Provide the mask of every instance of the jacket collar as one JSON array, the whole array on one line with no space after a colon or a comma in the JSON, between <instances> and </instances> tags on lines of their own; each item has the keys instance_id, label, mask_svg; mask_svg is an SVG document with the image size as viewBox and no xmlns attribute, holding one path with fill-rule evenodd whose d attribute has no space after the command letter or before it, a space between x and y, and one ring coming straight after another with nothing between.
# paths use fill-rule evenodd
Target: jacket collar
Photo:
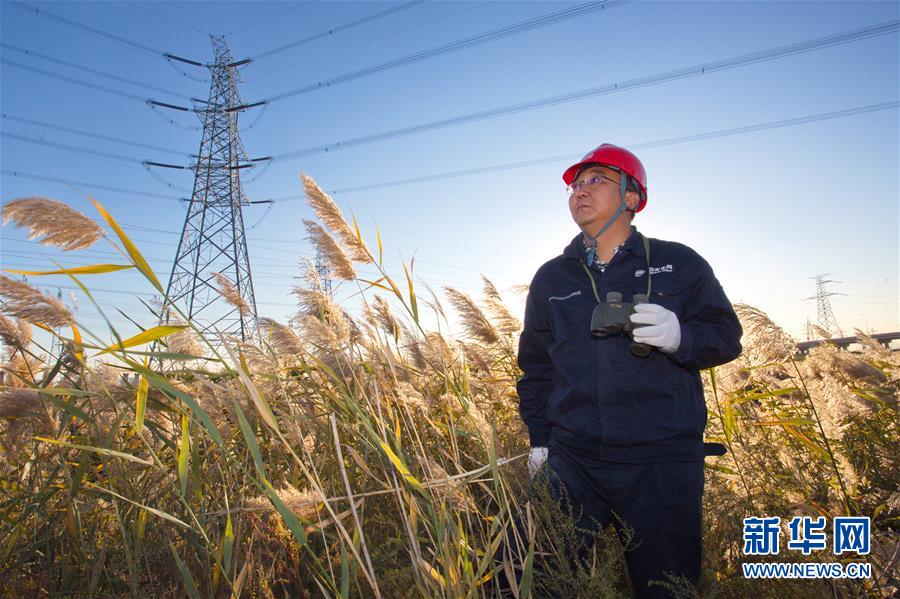
<instances>
[{"instance_id":1,"label":"jacket collar","mask_svg":"<svg viewBox=\"0 0 900 599\"><path fill-rule=\"evenodd\" d=\"M635 227L632 224L629 236L622 247L622 251L628 251L644 259L645 254L642 240ZM579 260L584 260L586 256L586 251L582 242L583 234L579 233L563 251L563 256L567 258L571 258Z\"/></svg>"}]
</instances>

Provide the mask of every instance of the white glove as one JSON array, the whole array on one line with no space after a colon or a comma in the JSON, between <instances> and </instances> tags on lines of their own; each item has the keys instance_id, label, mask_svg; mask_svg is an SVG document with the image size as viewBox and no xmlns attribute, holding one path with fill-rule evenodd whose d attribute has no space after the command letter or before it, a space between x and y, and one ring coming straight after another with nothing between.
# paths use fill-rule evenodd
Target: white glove
<instances>
[{"instance_id":1,"label":"white glove","mask_svg":"<svg viewBox=\"0 0 900 599\"><path fill-rule=\"evenodd\" d=\"M658 304L642 303L634 306L634 312L630 317L632 323L645 325L634 329L632 333L634 341L657 347L664 353L673 353L677 351L681 341L680 324L676 315L671 311Z\"/></svg>"},{"instance_id":2,"label":"white glove","mask_svg":"<svg viewBox=\"0 0 900 599\"><path fill-rule=\"evenodd\" d=\"M546 461L548 456L548 449L545 447L536 447L531 449L528 459L528 468L530 476L533 477L535 474Z\"/></svg>"}]
</instances>

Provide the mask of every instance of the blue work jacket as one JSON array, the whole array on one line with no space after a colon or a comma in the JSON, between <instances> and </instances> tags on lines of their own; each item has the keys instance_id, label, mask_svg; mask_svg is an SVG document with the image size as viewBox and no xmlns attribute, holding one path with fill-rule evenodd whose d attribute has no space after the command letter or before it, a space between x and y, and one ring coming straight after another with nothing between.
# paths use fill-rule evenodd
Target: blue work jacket
<instances>
[{"instance_id":1,"label":"blue work jacket","mask_svg":"<svg viewBox=\"0 0 900 599\"><path fill-rule=\"evenodd\" d=\"M731 361L740 354L742 329L733 309L708 263L690 247L677 243L649 238L650 259L649 270L641 236L633 226L629 237L602 272L592 264L589 270L602 300L609 291L619 291L627 303L635 293L647 293L647 275L653 275L650 301L675 312L681 327L681 346L671 355L654 349L648 357L637 357L630 352L630 339L624 334L601 338L590 335L591 314L597 303L584 267L586 252L580 234L557 257L544 264L534 276L527 299L523 332L520 338L518 359L523 375L517 385L521 415L528 428L532 447L560 444L596 460L637 463L702 460L707 413L699 370Z\"/></svg>"}]
</instances>

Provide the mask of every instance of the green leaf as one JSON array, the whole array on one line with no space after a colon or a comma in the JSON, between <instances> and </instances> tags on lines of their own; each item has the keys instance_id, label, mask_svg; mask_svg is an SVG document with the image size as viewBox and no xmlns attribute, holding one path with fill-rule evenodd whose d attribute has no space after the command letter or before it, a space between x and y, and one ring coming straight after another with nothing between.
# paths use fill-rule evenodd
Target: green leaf
<instances>
[{"instance_id":1,"label":"green leaf","mask_svg":"<svg viewBox=\"0 0 900 599\"><path fill-rule=\"evenodd\" d=\"M825 448L822 447L789 425L784 425L784 430L796 438L800 441L818 457L824 460L828 460L830 456Z\"/></svg>"},{"instance_id":2,"label":"green leaf","mask_svg":"<svg viewBox=\"0 0 900 599\"><path fill-rule=\"evenodd\" d=\"M789 388L779 389L758 393L752 393L747 395L735 394L734 403L743 403L756 400L772 397L784 396L798 391L799 389L795 387L787 387Z\"/></svg>"},{"instance_id":3,"label":"green leaf","mask_svg":"<svg viewBox=\"0 0 900 599\"><path fill-rule=\"evenodd\" d=\"M111 215L105 209L99 202L91 198L92 202L100 213L103 218L116 233L123 244L129 256L134 264L139 270L161 293L165 293L164 289L149 265L138 249Z\"/></svg>"},{"instance_id":4,"label":"green leaf","mask_svg":"<svg viewBox=\"0 0 900 599\"><path fill-rule=\"evenodd\" d=\"M119 343L111 345L102 350L98 355L100 355L114 351L148 343L162 338L182 330L189 325L159 325L144 331Z\"/></svg>"},{"instance_id":5,"label":"green leaf","mask_svg":"<svg viewBox=\"0 0 900 599\"><path fill-rule=\"evenodd\" d=\"M98 392L87 391L73 388L54 387L50 388L43 388L39 389L40 394L44 395L59 396L65 397L69 396L80 397L85 397L98 395Z\"/></svg>"},{"instance_id":6,"label":"green leaf","mask_svg":"<svg viewBox=\"0 0 900 599\"><path fill-rule=\"evenodd\" d=\"M232 402L237 416L240 428L252 457L258 474L260 487L281 516L300 547L306 544L306 532L299 520L290 510L277 493L267 478L256 437L240 406L236 399L232 397Z\"/></svg>"},{"instance_id":7,"label":"green leaf","mask_svg":"<svg viewBox=\"0 0 900 599\"><path fill-rule=\"evenodd\" d=\"M359 281L366 283L372 287L376 287L388 292L392 292L393 291L389 288L379 283L385 279L385 277L381 277L376 281L371 281L364 279L360 278Z\"/></svg>"},{"instance_id":8,"label":"green leaf","mask_svg":"<svg viewBox=\"0 0 900 599\"><path fill-rule=\"evenodd\" d=\"M186 590L191 599L200 599L201 596L195 581L192 575L187 567L179 556L173 544L170 542L170 547L171 551L183 580L184 580Z\"/></svg>"},{"instance_id":9,"label":"green leaf","mask_svg":"<svg viewBox=\"0 0 900 599\"><path fill-rule=\"evenodd\" d=\"M152 385L171 397L181 400L188 406L216 443L222 448L224 444L220 433L208 414L197 402L192 396L176 388L170 384L166 378L135 361L126 358L122 358L134 371L147 377L149 381Z\"/></svg>"},{"instance_id":10,"label":"green leaf","mask_svg":"<svg viewBox=\"0 0 900 599\"><path fill-rule=\"evenodd\" d=\"M251 397L254 405L265 423L277 433L279 429L275 416L270 407L258 390L248 373L242 356L239 360L228 342L222 337L222 343L232 361L241 381Z\"/></svg>"},{"instance_id":11,"label":"green leaf","mask_svg":"<svg viewBox=\"0 0 900 599\"><path fill-rule=\"evenodd\" d=\"M109 449L91 446L75 444L39 436L35 436L34 439L43 442L60 446L87 451L111 457L115 457L146 465L152 465L152 462L142 459L130 454Z\"/></svg>"},{"instance_id":12,"label":"green leaf","mask_svg":"<svg viewBox=\"0 0 900 599\"><path fill-rule=\"evenodd\" d=\"M190 422L187 413L183 413L181 421L181 439L178 452L177 467L179 481L182 495L186 495L188 476L189 459L191 450L190 441Z\"/></svg>"},{"instance_id":13,"label":"green leaf","mask_svg":"<svg viewBox=\"0 0 900 599\"><path fill-rule=\"evenodd\" d=\"M404 271L408 284L410 300L410 305L414 320L417 324L419 321L419 316L416 295L414 289L413 281L411 275L412 267L413 269L414 257L410 264L410 268L408 271L404 260L402 262Z\"/></svg>"},{"instance_id":14,"label":"green leaf","mask_svg":"<svg viewBox=\"0 0 900 599\"><path fill-rule=\"evenodd\" d=\"M101 274L134 268L134 265L99 264L49 271L29 271L10 269L4 270L7 272L24 275L35 276L72 274Z\"/></svg>"},{"instance_id":15,"label":"green leaf","mask_svg":"<svg viewBox=\"0 0 900 599\"><path fill-rule=\"evenodd\" d=\"M340 554L341 566L340 570L341 574L340 594L342 599L348 599L349 595L349 585L350 581L349 570L349 558L346 543L341 543Z\"/></svg>"},{"instance_id":16,"label":"green leaf","mask_svg":"<svg viewBox=\"0 0 900 599\"><path fill-rule=\"evenodd\" d=\"M139 503L108 489L101 487L89 482L83 483L89 488L118 498L161 518L199 534L198 531L186 523L177 518L159 510Z\"/></svg>"},{"instance_id":17,"label":"green leaf","mask_svg":"<svg viewBox=\"0 0 900 599\"><path fill-rule=\"evenodd\" d=\"M226 526L224 536L223 561L224 569L226 573L230 572L234 541L234 535L232 521L229 510L227 517Z\"/></svg>"},{"instance_id":18,"label":"green leaf","mask_svg":"<svg viewBox=\"0 0 900 599\"><path fill-rule=\"evenodd\" d=\"M378 440L379 444L389 459L407 483L415 489L424 495L426 494L424 487L421 484L411 473L405 464L383 440Z\"/></svg>"},{"instance_id":19,"label":"green leaf","mask_svg":"<svg viewBox=\"0 0 900 599\"><path fill-rule=\"evenodd\" d=\"M731 399L726 395L724 399L724 403L723 430L727 441L730 445L736 426L736 414L732 407L733 405Z\"/></svg>"},{"instance_id":20,"label":"green leaf","mask_svg":"<svg viewBox=\"0 0 900 599\"><path fill-rule=\"evenodd\" d=\"M812 426L816 424L815 420L808 418L796 417L794 418L772 420L757 422L753 424L756 426Z\"/></svg>"},{"instance_id":21,"label":"green leaf","mask_svg":"<svg viewBox=\"0 0 900 599\"><path fill-rule=\"evenodd\" d=\"M147 402L149 387L149 382L145 376L140 376L136 392L136 405L135 428L135 433L140 433L143 428Z\"/></svg>"},{"instance_id":22,"label":"green leaf","mask_svg":"<svg viewBox=\"0 0 900 599\"><path fill-rule=\"evenodd\" d=\"M382 241L378 227L376 226L376 234L378 249L379 254L378 263L379 268L383 268L383 250Z\"/></svg>"}]
</instances>

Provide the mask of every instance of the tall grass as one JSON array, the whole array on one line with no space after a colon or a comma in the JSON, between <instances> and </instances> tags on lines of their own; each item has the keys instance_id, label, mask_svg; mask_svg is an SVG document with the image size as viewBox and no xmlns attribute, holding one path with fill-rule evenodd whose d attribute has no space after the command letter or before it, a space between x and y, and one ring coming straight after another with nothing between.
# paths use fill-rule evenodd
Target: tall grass
<instances>
[{"instance_id":1,"label":"tall grass","mask_svg":"<svg viewBox=\"0 0 900 599\"><path fill-rule=\"evenodd\" d=\"M371 246L309 176L303 183L320 223L307 222L308 232L341 277L357 284L364 308L353 316L326 294L313 268L295 290L299 310L287 324L261 318L257 340L205 338L175 305L160 325L131 337L80 329L65 307L39 301L40 292L6 276L2 288L5 387L0 390L0 585L6 596L83 595L91 596L294 597L500 597L503 579L515 581L503 596L627 596L630 592L617 539L607 532L600 534L591 554L575 560L577 531L539 485L530 486L524 462L528 439L517 414L515 346L520 324L488 279L480 301L449 287L444 294L453 314L432 291L421 297L410 262L397 274L385 270L380 234ZM708 460L703 596L888 596L897 591L898 487L897 357L863 336L864 352L856 356L826 345L798 361L791 340L760 311L738 305L746 333L742 358L705 376L710 417L708 435L729 445L729 455ZM740 573L743 515L867 515L873 517L873 578L866 581L745 581ZM99 204L114 237L103 231L78 238L79 248L103 239L116 246L124 263L57 270L81 285L83 276L136 267L158 291L159 285L136 246ZM42 206L21 199L4 207L4 216L58 244L73 243L63 224L44 217ZM68 351L54 361L30 334L29 323L60 335ZM358 279L352 263L366 263L379 272L375 280ZM678 594L690 596L694 591L669 580ZM446 333L459 321L463 334L457 339Z\"/></svg>"}]
</instances>

